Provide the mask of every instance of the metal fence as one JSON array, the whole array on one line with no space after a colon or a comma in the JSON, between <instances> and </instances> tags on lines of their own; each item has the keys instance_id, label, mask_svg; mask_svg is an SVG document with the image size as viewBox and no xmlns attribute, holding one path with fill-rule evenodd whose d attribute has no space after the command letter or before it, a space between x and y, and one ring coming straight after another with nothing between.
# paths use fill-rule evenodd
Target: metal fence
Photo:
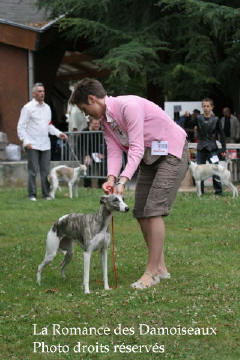
<instances>
[{"instance_id":1,"label":"metal fence","mask_svg":"<svg viewBox=\"0 0 240 360\"><path fill-rule=\"evenodd\" d=\"M106 178L107 172L107 155L106 146L103 135L103 131L82 131L80 132L71 132L67 133L69 141L67 142L59 139L58 142L59 151L60 155L58 160L63 161L78 161L83 164L84 163L88 163L88 178L102 179ZM232 159L230 169L232 175L233 181L240 181L240 158ZM240 151L240 144L227 144L228 151ZM188 145L190 153L196 151L197 143L189 143ZM125 167L126 161L126 155L123 155L123 168Z\"/></svg>"},{"instance_id":2,"label":"metal fence","mask_svg":"<svg viewBox=\"0 0 240 360\"><path fill-rule=\"evenodd\" d=\"M83 131L79 132L72 132L67 133L68 137L68 142L62 141L58 142L61 149L60 154L61 154L60 159L62 161L77 161L88 166L88 177L91 178L98 178L96 179L106 178L107 172L106 143L105 143L102 131Z\"/></svg>"}]
</instances>

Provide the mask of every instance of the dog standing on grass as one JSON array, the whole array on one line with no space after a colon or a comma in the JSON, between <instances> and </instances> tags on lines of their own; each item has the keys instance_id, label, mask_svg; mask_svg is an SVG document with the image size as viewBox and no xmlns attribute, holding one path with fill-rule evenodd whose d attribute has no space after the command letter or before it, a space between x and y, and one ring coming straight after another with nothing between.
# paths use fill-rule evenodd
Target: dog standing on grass
<instances>
[{"instance_id":1,"label":"dog standing on grass","mask_svg":"<svg viewBox=\"0 0 240 360\"><path fill-rule=\"evenodd\" d=\"M110 240L109 224L112 216L113 211L127 212L129 209L127 205L122 200L121 196L112 194L102 196L100 200L101 205L99 211L94 214L86 214L74 213L65 215L58 219L51 228L48 233L46 243L46 253L43 262L38 266L37 279L38 284L40 285L41 279L41 273L44 267L50 263L55 257L58 250L63 252L65 256L60 268L62 276L65 278L64 269L67 264L71 261L73 253L73 241L78 242L84 251L84 287L85 293L89 293L89 284L90 262L92 252L99 249L102 255L102 263L104 286L104 290L109 290L107 268L107 250Z\"/></svg>"},{"instance_id":2,"label":"dog standing on grass","mask_svg":"<svg viewBox=\"0 0 240 360\"><path fill-rule=\"evenodd\" d=\"M215 175L219 176L222 183L223 184L227 186L231 189L233 193L233 197L238 196L238 189L232 184L231 179L231 174L229 170L222 166L217 164L201 164L199 165L191 161L189 165L189 168L192 175L195 180L197 188L197 195L200 196L202 195L201 188L201 181L203 181L212 176Z\"/></svg>"},{"instance_id":3,"label":"dog standing on grass","mask_svg":"<svg viewBox=\"0 0 240 360\"><path fill-rule=\"evenodd\" d=\"M72 190L74 186L75 192L75 196L78 197L78 183L80 175L85 176L87 175L87 169L86 165L81 165L78 167L74 168L68 167L64 165L60 165L55 167L51 169L50 173L48 176L48 180L50 184L50 197L54 199L57 189L60 189L59 182L60 179L65 181L68 185L69 191L69 197L72 198Z\"/></svg>"}]
</instances>

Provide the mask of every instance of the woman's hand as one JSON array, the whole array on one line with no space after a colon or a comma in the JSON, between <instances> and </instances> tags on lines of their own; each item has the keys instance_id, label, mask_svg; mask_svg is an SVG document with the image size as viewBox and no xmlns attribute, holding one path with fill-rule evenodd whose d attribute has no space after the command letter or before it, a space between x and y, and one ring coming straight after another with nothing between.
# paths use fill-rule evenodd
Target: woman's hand
<instances>
[{"instance_id":1,"label":"woman's hand","mask_svg":"<svg viewBox=\"0 0 240 360\"><path fill-rule=\"evenodd\" d=\"M128 178L122 176L116 184L115 188L114 189L114 193L117 194L118 194L123 197L125 190L125 186L128 181Z\"/></svg>"},{"instance_id":2,"label":"woman's hand","mask_svg":"<svg viewBox=\"0 0 240 360\"><path fill-rule=\"evenodd\" d=\"M103 191L107 194L112 193L114 192L115 178L114 176L110 175L105 183L103 183L102 187Z\"/></svg>"},{"instance_id":3,"label":"woman's hand","mask_svg":"<svg viewBox=\"0 0 240 360\"><path fill-rule=\"evenodd\" d=\"M125 189L125 185L121 184L117 184L114 189L114 193L119 195L123 197Z\"/></svg>"}]
</instances>

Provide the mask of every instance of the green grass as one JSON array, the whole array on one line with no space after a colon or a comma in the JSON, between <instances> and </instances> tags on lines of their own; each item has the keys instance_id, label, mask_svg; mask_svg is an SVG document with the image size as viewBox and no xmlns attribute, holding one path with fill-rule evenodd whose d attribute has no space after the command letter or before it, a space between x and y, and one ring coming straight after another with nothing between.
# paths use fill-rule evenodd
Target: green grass
<instances>
[{"instance_id":1,"label":"green grass","mask_svg":"<svg viewBox=\"0 0 240 360\"><path fill-rule=\"evenodd\" d=\"M202 199L198 199L194 193L180 193L170 215L166 220L167 235L165 247L166 261L172 276L171 280L162 280L160 284L144 291L132 290L129 285L141 275L146 261L146 249L136 222L130 214L115 214L114 219L116 250L119 284L118 288L108 292L104 291L102 285L101 263L99 253L94 253L91 264L90 283L91 295L85 295L82 288L83 258L82 250L76 245L73 260L66 270L66 281L60 278L59 267L62 256L59 254L53 263L43 271L41 288L36 285L36 270L44 255L46 234L53 221L62 215L71 212L94 212L98 207L101 191L81 189L79 199L69 200L60 192L55 201L40 200L34 203L26 200L26 189L0 189L1 208L0 214L0 359L34 360L41 359L120 359L229 360L240 360L239 337L240 320L239 311L239 219L240 212L239 199L233 200L228 192L222 197L216 197L211 193L207 193ZM59 324L66 330L75 327L85 328L89 331L90 327L110 329L110 335L52 335L52 324ZM174 328L216 328L217 335L180 335L174 334ZM33 342L44 342L50 351L50 345L69 345L69 352L44 353L40 351L33 353ZM152 330L163 327L171 331L173 335L139 334L139 327L141 323L147 324ZM112 262L112 244L109 250L109 284L115 286ZM165 352L154 353L151 349L148 354L145 347L139 352L139 345L149 345L159 344L153 349L159 351L159 345L164 345ZM88 352L74 353L73 348L78 342L88 346ZM113 352L113 346L124 344L133 346L130 353L126 347L124 352ZM133 193L129 192L126 196L126 202L133 208ZM49 333L34 335L33 324L37 324L37 334L42 328ZM114 330L120 323L123 334L115 334ZM104 346L108 347L108 352L102 353Z\"/></svg>"}]
</instances>

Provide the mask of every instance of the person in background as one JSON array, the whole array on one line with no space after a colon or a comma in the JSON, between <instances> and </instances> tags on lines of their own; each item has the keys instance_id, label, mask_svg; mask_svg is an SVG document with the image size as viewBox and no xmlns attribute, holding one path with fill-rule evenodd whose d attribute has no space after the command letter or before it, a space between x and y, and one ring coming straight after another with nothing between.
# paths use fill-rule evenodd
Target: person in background
<instances>
[{"instance_id":1,"label":"person in background","mask_svg":"<svg viewBox=\"0 0 240 360\"><path fill-rule=\"evenodd\" d=\"M213 111L214 105L213 100L209 98L204 98L202 101L203 114L197 116L194 129L196 138L198 138L197 151L197 164L205 164L207 160L208 162L218 164L219 160L219 152L216 140L219 137L222 147L221 152L221 156L225 157L226 146L224 133L220 122L218 118L214 115ZM222 187L219 176L213 176L213 184L215 191L215 195L222 195ZM201 189L203 195L204 192L204 183L202 180L201 185Z\"/></svg>"},{"instance_id":2,"label":"person in background","mask_svg":"<svg viewBox=\"0 0 240 360\"><path fill-rule=\"evenodd\" d=\"M82 130L90 132L85 138L82 142L82 153L84 156L83 163L88 166L88 174L96 177L101 176L106 176L105 157L105 144L103 136L99 131L101 131L101 125L100 120L89 116L89 123L87 127ZM91 187L91 183L92 183L90 178L84 178L84 187ZM100 189L105 181L105 179L99 178L97 181L98 186ZM99 133L94 134L94 131L96 131Z\"/></svg>"},{"instance_id":3,"label":"person in background","mask_svg":"<svg viewBox=\"0 0 240 360\"><path fill-rule=\"evenodd\" d=\"M139 170L135 194L135 204L133 212L139 223L148 251L147 263L143 275L130 286L137 289L146 289L156 284L162 279L171 278L165 264L163 247L165 238L165 227L163 217L168 215L176 197L178 189L188 169L188 148L185 131L172 120L159 106L148 100L138 96L131 95L112 97L107 95L105 90L100 82L94 79L84 78L77 84L71 98L71 102L76 105L87 114L96 118L100 118L107 146L107 157L108 169L107 180L103 185L103 189L107 194L111 188L116 194L123 196L127 184L139 166ZM122 161L122 151L127 152L127 164L121 173Z\"/></svg>"},{"instance_id":4,"label":"person in background","mask_svg":"<svg viewBox=\"0 0 240 360\"><path fill-rule=\"evenodd\" d=\"M40 173L42 194L45 199L50 200L49 193L49 185L47 177L49 173L50 165L50 150L51 146L48 134L54 135L62 139L67 140L67 135L58 130L51 122L51 108L44 102L45 94L45 89L43 83L37 83L33 85L32 91L33 99L22 107L17 127L18 138L23 142L23 146L27 153L28 165L28 195L30 200L36 201L37 194L36 179L38 168L40 169Z\"/></svg>"},{"instance_id":5,"label":"person in background","mask_svg":"<svg viewBox=\"0 0 240 360\"><path fill-rule=\"evenodd\" d=\"M87 126L88 120L87 118L82 111L80 111L78 107L73 105L69 104L68 109L66 116L67 116L68 128L68 132L77 132L81 131Z\"/></svg>"},{"instance_id":6,"label":"person in background","mask_svg":"<svg viewBox=\"0 0 240 360\"><path fill-rule=\"evenodd\" d=\"M223 116L220 121L221 121L221 125L223 129L225 136L226 143L237 143L240 137L240 129L239 122L236 116L232 115L231 113L231 109L228 107L224 107L222 111L223 115Z\"/></svg>"},{"instance_id":7,"label":"person in background","mask_svg":"<svg viewBox=\"0 0 240 360\"><path fill-rule=\"evenodd\" d=\"M192 142L197 142L197 138L195 137L195 133L194 128L196 121L197 118L200 114L201 113L200 110L196 109L194 109L192 114L191 115L191 129L192 127L191 136Z\"/></svg>"},{"instance_id":8,"label":"person in background","mask_svg":"<svg viewBox=\"0 0 240 360\"><path fill-rule=\"evenodd\" d=\"M195 136L194 127L196 116L200 114L200 111L196 109L195 109L191 115L189 111L186 111L182 117L182 126L186 132L187 134L187 138L188 142L195 142Z\"/></svg>"}]
</instances>

